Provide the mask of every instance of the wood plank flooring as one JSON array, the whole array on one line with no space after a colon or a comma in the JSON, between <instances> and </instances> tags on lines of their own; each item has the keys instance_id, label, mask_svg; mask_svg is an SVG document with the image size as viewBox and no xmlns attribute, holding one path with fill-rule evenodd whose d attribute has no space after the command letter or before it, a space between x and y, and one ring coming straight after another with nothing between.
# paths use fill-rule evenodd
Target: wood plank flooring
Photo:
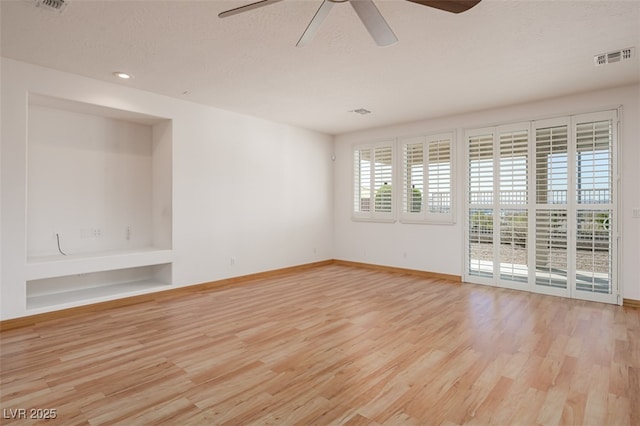
<instances>
[{"instance_id":1,"label":"wood plank flooring","mask_svg":"<svg viewBox=\"0 0 640 426\"><path fill-rule=\"evenodd\" d=\"M0 333L2 424L45 424L78 425L91 424L264 425L268 424L339 425L538 425L640 425L640 310L513 291L330 264L282 276L250 281L240 286L155 300L105 311L48 321ZM17 409L56 409L55 420L14 419Z\"/></svg>"}]
</instances>

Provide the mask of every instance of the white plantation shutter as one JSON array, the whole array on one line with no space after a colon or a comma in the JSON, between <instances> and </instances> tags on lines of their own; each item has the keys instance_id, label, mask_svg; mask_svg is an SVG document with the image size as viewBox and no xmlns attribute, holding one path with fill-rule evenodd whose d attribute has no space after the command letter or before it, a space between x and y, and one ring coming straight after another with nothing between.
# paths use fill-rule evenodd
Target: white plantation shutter
<instances>
[{"instance_id":1,"label":"white plantation shutter","mask_svg":"<svg viewBox=\"0 0 640 426\"><path fill-rule=\"evenodd\" d=\"M569 259L568 244L568 230L570 226L568 213L569 168L569 123L567 118L561 119L536 122L535 127L535 174L536 196L535 228L536 232L535 241L535 285L539 287L541 292L554 294L560 294L568 288L567 275ZM562 289L561 293L557 293L553 288Z\"/></svg>"},{"instance_id":2,"label":"white plantation shutter","mask_svg":"<svg viewBox=\"0 0 640 426\"><path fill-rule=\"evenodd\" d=\"M617 290L617 262L618 226L616 202L617 194L617 111L600 112L466 131L468 163L468 189L466 221L465 280L504 287L526 289L540 293L610 303L619 301Z\"/></svg>"},{"instance_id":3,"label":"white plantation shutter","mask_svg":"<svg viewBox=\"0 0 640 426\"><path fill-rule=\"evenodd\" d=\"M452 135L447 137L427 141L428 149L428 196L427 201L429 214L434 215L442 215L443 220L448 220L453 221L452 212Z\"/></svg>"},{"instance_id":4,"label":"white plantation shutter","mask_svg":"<svg viewBox=\"0 0 640 426\"><path fill-rule=\"evenodd\" d=\"M517 205L526 206L528 199L528 165L529 135L528 130L519 130L500 133L499 139L500 159L499 190L499 202L503 205Z\"/></svg>"},{"instance_id":5,"label":"white plantation shutter","mask_svg":"<svg viewBox=\"0 0 640 426\"><path fill-rule=\"evenodd\" d=\"M586 292L608 294L612 293L612 247L613 241L612 237L613 221L613 210L587 210L577 209L577 223L576 250L580 253L576 257L576 289L580 292Z\"/></svg>"},{"instance_id":6,"label":"white plantation shutter","mask_svg":"<svg viewBox=\"0 0 640 426\"><path fill-rule=\"evenodd\" d=\"M535 224L536 228L535 255L535 261L536 271L535 284L539 286L551 287L567 289L567 268L568 262L567 239L567 213L566 209L550 209L538 208L536 212Z\"/></svg>"},{"instance_id":7,"label":"white plantation shutter","mask_svg":"<svg viewBox=\"0 0 640 426\"><path fill-rule=\"evenodd\" d=\"M361 145L354 147L353 202L353 218L363 220L394 220L393 176L393 164L394 160L393 149L393 141L387 141L373 144Z\"/></svg>"},{"instance_id":8,"label":"white plantation shutter","mask_svg":"<svg viewBox=\"0 0 640 426\"><path fill-rule=\"evenodd\" d=\"M403 142L403 194L402 198L403 210L403 218L405 213L421 213L423 209L424 179L425 179L424 166L424 142L418 137L419 141Z\"/></svg>"},{"instance_id":9,"label":"white plantation shutter","mask_svg":"<svg viewBox=\"0 0 640 426\"><path fill-rule=\"evenodd\" d=\"M593 122L581 123L576 124L576 167L577 171L576 188L576 203L581 204L610 204L612 181L612 124L610 120Z\"/></svg>"},{"instance_id":10,"label":"white plantation shutter","mask_svg":"<svg viewBox=\"0 0 640 426\"><path fill-rule=\"evenodd\" d=\"M481 129L473 133L467 135L468 171L467 169L468 183L467 236L467 271L469 275L484 278L494 278L494 213L495 209L494 202L494 130L485 131Z\"/></svg>"},{"instance_id":11,"label":"white plantation shutter","mask_svg":"<svg viewBox=\"0 0 640 426\"><path fill-rule=\"evenodd\" d=\"M409 138L401 140L403 185L402 192L402 220L406 222L453 223L454 219L452 201L452 148L453 133Z\"/></svg>"},{"instance_id":12,"label":"white plantation shutter","mask_svg":"<svg viewBox=\"0 0 640 426\"><path fill-rule=\"evenodd\" d=\"M509 282L528 283L529 267L527 252L528 242L528 186L529 154L529 124L498 128L499 159L498 194L497 200L500 207L499 214L500 221L498 225L499 231L499 267L501 279Z\"/></svg>"},{"instance_id":13,"label":"white plantation shutter","mask_svg":"<svg viewBox=\"0 0 640 426\"><path fill-rule=\"evenodd\" d=\"M370 148L354 149L354 202L353 211L357 213L368 212L371 210L370 196L371 190L371 162L372 154Z\"/></svg>"},{"instance_id":14,"label":"white plantation shutter","mask_svg":"<svg viewBox=\"0 0 640 426\"><path fill-rule=\"evenodd\" d=\"M393 146L382 146L373 149L374 155L374 171L373 175L374 187L373 198L374 196L374 210L377 214L379 212L386 213L391 213L393 205L392 200L393 155Z\"/></svg>"},{"instance_id":15,"label":"white plantation shutter","mask_svg":"<svg viewBox=\"0 0 640 426\"><path fill-rule=\"evenodd\" d=\"M524 283L528 282L529 271L527 251L528 241L528 211L525 209L500 209L500 241L499 258L500 278L507 281Z\"/></svg>"},{"instance_id":16,"label":"white plantation shutter","mask_svg":"<svg viewBox=\"0 0 640 426\"><path fill-rule=\"evenodd\" d=\"M469 172L469 203L473 205L486 205L493 206L493 186L494 182L493 175L494 171L493 156L493 133L483 135L471 136L468 140Z\"/></svg>"},{"instance_id":17,"label":"white plantation shutter","mask_svg":"<svg viewBox=\"0 0 640 426\"><path fill-rule=\"evenodd\" d=\"M614 198L614 144L616 128L616 114L610 111L602 113L590 114L574 117L572 124L575 135L575 201L576 205L575 218L575 269L576 297L592 300L600 300L607 297L615 301L614 287L615 275L614 254L617 249L617 240L614 232L617 226Z\"/></svg>"},{"instance_id":18,"label":"white plantation shutter","mask_svg":"<svg viewBox=\"0 0 640 426\"><path fill-rule=\"evenodd\" d=\"M558 206L567 204L568 177L568 124L560 124L547 127L536 128L536 203L542 205L554 205Z\"/></svg>"}]
</instances>

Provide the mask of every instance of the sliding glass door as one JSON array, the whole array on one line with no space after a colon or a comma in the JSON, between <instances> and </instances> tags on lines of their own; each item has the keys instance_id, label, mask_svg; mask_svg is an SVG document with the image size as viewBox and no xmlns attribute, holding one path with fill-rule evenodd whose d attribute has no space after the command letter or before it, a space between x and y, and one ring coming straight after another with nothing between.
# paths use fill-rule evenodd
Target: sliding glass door
<instances>
[{"instance_id":1,"label":"sliding glass door","mask_svg":"<svg viewBox=\"0 0 640 426\"><path fill-rule=\"evenodd\" d=\"M468 188L466 218L465 280L472 282L526 290L547 294L613 303L617 303L616 266L617 233L616 208L616 145L617 111L603 112L468 131L466 137L468 158L467 177Z\"/></svg>"}]
</instances>

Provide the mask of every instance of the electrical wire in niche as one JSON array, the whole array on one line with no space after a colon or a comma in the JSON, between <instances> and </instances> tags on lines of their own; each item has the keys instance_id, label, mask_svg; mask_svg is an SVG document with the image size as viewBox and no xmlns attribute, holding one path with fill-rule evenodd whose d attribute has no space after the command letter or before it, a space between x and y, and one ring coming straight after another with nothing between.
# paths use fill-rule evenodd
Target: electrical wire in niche
<instances>
[{"instance_id":1,"label":"electrical wire in niche","mask_svg":"<svg viewBox=\"0 0 640 426\"><path fill-rule=\"evenodd\" d=\"M65 256L67 255L66 253L62 251L60 243L60 237L58 233L56 233L57 245L57 247L60 253L61 254Z\"/></svg>"}]
</instances>

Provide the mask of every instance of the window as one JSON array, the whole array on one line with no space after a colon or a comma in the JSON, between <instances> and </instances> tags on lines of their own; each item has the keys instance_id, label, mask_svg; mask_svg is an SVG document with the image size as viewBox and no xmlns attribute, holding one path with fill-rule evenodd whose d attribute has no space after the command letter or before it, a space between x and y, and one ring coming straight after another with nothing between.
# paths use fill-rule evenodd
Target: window
<instances>
[{"instance_id":1,"label":"window","mask_svg":"<svg viewBox=\"0 0 640 426\"><path fill-rule=\"evenodd\" d=\"M452 201L452 148L453 133L401 139L402 159L402 213L401 218L403 222L430 222L453 223L454 219Z\"/></svg>"},{"instance_id":2,"label":"window","mask_svg":"<svg viewBox=\"0 0 640 426\"><path fill-rule=\"evenodd\" d=\"M394 158L393 151L394 141L387 141L366 145L359 145L354 148L354 190L353 219L370 220L392 221L394 217L393 176L393 164Z\"/></svg>"}]
</instances>

